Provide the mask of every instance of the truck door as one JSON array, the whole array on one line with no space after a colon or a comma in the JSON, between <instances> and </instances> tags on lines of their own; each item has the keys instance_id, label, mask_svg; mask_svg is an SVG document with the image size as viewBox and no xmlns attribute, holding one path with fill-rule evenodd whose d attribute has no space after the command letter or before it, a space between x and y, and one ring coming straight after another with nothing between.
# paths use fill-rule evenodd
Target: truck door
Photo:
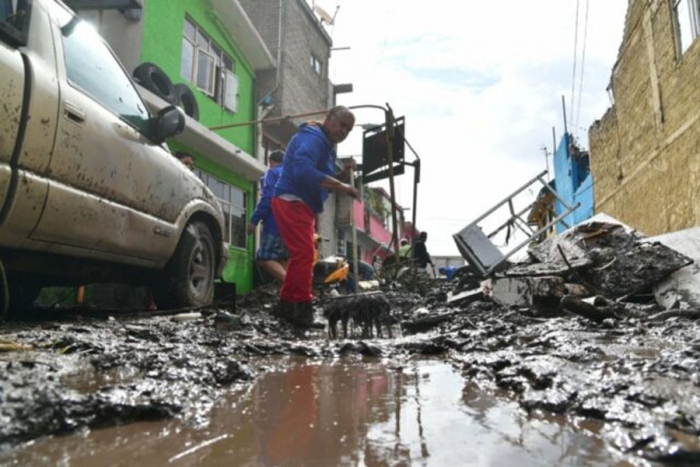
<instances>
[{"instance_id":1,"label":"truck door","mask_svg":"<svg viewBox=\"0 0 700 467\"><path fill-rule=\"evenodd\" d=\"M56 57L48 14L42 1L19 0L15 1L0 0L7 7L0 10L0 116L0 212L0 245L29 247L27 237L36 226L43 208L48 190L47 172L55 138L59 91L56 76Z\"/></svg>"},{"instance_id":2,"label":"truck door","mask_svg":"<svg viewBox=\"0 0 700 467\"><path fill-rule=\"evenodd\" d=\"M0 211L4 204L8 193L12 174L11 161L18 136L23 102L23 94L25 79L23 60L18 50L12 48L0 39L0 66L2 66L2 73L0 73L0 104L4 117L0 119Z\"/></svg>"},{"instance_id":3,"label":"truck door","mask_svg":"<svg viewBox=\"0 0 700 467\"><path fill-rule=\"evenodd\" d=\"M52 2L52 14L59 27L53 30L59 58L59 84L61 91L60 113L55 147L50 166L51 182L45 209L33 239L137 258L159 260L169 253L170 239L158 234L172 225L192 194L180 188L185 170L165 149L151 142L152 120L144 104L124 70L103 41L89 25L79 20L59 4Z\"/></svg>"}]
</instances>

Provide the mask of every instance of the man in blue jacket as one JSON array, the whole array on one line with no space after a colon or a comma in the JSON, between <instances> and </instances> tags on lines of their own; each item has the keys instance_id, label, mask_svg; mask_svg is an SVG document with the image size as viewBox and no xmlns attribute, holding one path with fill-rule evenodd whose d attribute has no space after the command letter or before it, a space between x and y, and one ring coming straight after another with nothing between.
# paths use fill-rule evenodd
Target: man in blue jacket
<instances>
[{"instance_id":1,"label":"man in blue jacket","mask_svg":"<svg viewBox=\"0 0 700 467\"><path fill-rule=\"evenodd\" d=\"M354 197L358 197L358 190L334 177L337 156L333 146L345 140L355 123L354 115L345 106L337 106L330 110L322 124L303 124L290 142L285 153L282 174L275 188L272 203L272 209L284 243L290 254L286 277L280 292L280 305L277 311L279 316L297 325L308 326L313 325L312 291L315 223L316 215L323 211L323 205L331 190L348 194ZM356 168L353 159L338 176L341 180Z\"/></svg>"},{"instance_id":2,"label":"man in blue jacket","mask_svg":"<svg viewBox=\"0 0 700 467\"><path fill-rule=\"evenodd\" d=\"M286 272L282 263L288 259L289 254L282 240L272 212L271 202L275 186L281 175L284 153L280 151L273 151L269 157L270 168L260 180L261 197L248 226L248 232L252 233L258 223L262 221L263 225L259 248L256 255L257 263L279 281L284 282Z\"/></svg>"}]
</instances>

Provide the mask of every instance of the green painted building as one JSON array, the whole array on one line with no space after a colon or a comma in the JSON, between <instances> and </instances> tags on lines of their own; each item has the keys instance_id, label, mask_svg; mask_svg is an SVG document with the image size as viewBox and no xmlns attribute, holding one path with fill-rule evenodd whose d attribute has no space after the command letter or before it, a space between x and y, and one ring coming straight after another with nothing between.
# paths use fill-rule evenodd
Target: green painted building
<instances>
[{"instance_id":1,"label":"green painted building","mask_svg":"<svg viewBox=\"0 0 700 467\"><path fill-rule=\"evenodd\" d=\"M145 62L155 64L173 83L186 85L197 104L198 119L188 117L185 131L168 143L171 151L186 151L194 156L196 173L205 181L219 199L227 217L226 238L230 245L230 259L224 271L223 280L236 283L238 293L245 293L252 289L255 239L246 233L246 224L254 208L257 182L266 168L256 155L259 135L254 124L216 130L208 128L256 120L258 106L255 100L255 72L275 68L275 61L237 0L117 0L118 8L102 9L98 0L68 0L67 4L75 8L82 18L92 23L109 43L128 71L132 71ZM170 105L166 95L140 87L140 91L149 106L154 110Z\"/></svg>"}]
</instances>

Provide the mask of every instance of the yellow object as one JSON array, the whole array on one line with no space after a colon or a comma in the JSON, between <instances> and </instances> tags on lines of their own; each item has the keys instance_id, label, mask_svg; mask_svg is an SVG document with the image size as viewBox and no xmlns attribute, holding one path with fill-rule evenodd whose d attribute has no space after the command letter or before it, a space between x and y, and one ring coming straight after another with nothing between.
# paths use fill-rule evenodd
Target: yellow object
<instances>
[{"instance_id":1,"label":"yellow object","mask_svg":"<svg viewBox=\"0 0 700 467\"><path fill-rule=\"evenodd\" d=\"M349 264L344 264L336 270L327 276L328 277L324 280L324 284L329 284L342 281L346 279L348 275L349 271Z\"/></svg>"},{"instance_id":2,"label":"yellow object","mask_svg":"<svg viewBox=\"0 0 700 467\"><path fill-rule=\"evenodd\" d=\"M82 285L77 288L76 299L76 304L82 306L84 303L85 291L85 287L86 286Z\"/></svg>"}]
</instances>

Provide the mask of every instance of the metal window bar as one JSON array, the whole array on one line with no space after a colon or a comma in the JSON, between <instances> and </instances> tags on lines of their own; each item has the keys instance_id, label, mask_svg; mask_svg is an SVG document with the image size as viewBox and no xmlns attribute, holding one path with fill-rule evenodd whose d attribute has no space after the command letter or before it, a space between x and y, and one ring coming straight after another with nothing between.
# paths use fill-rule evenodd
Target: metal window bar
<instances>
[{"instance_id":1,"label":"metal window bar","mask_svg":"<svg viewBox=\"0 0 700 467\"><path fill-rule=\"evenodd\" d=\"M500 202L487 211L459 232L452 236L455 241L462 256L484 276L488 276L499 269L505 262L509 258L531 242L541 234L560 222L568 228L568 224L563 220L570 214L579 207L580 203L570 205L542 178L549 172L545 170L533 178ZM521 217L533 207L536 200L516 213L512 199L538 181L566 208L560 215L553 218L542 227L535 231ZM480 241L490 242L491 251L486 253L490 253L492 258L497 258L492 264L483 264L473 249L461 235L481 230L478 224L507 203L511 215L509 219ZM504 254L489 240L509 225L513 225L522 231L528 238L523 241Z\"/></svg>"}]
</instances>

